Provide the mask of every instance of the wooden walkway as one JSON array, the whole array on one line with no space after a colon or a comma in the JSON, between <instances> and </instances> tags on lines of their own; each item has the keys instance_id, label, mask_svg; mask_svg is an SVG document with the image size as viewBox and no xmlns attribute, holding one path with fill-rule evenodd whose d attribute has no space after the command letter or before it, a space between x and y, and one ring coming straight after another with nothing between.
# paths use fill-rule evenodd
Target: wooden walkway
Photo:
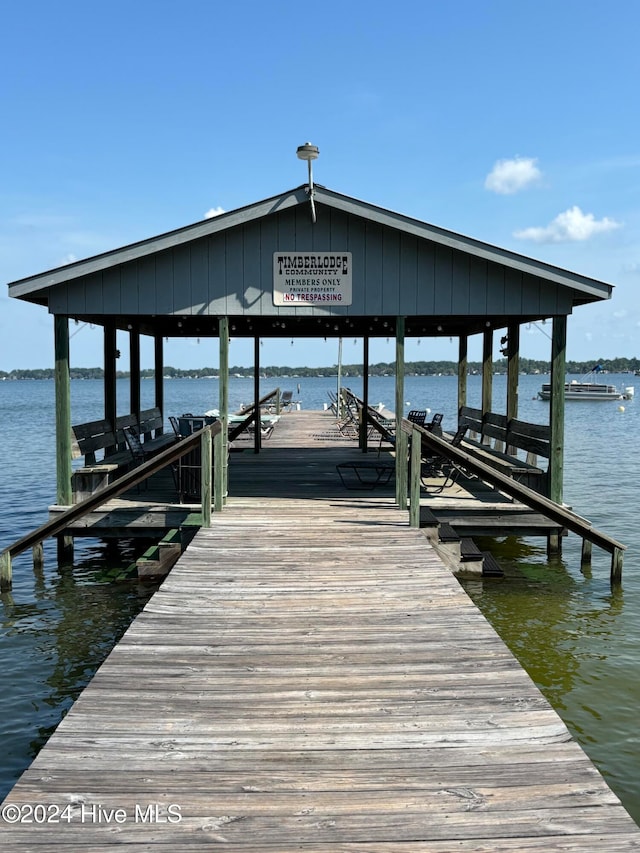
<instances>
[{"instance_id":1,"label":"wooden walkway","mask_svg":"<svg viewBox=\"0 0 640 853\"><path fill-rule=\"evenodd\" d=\"M432 549L422 532L408 527L407 514L395 508L389 494L337 490L335 469L319 460L299 471L296 446L276 447L258 457L245 453L232 458L231 497L210 530L202 530L116 647L4 803L46 807L31 814L56 820L55 806L64 816L56 822L0 824L2 851L50 850L85 853L120 845L131 851L221 850L325 853L450 853L454 851L639 851L640 832L558 717ZM289 466L272 460L288 451Z\"/></svg>"}]
</instances>

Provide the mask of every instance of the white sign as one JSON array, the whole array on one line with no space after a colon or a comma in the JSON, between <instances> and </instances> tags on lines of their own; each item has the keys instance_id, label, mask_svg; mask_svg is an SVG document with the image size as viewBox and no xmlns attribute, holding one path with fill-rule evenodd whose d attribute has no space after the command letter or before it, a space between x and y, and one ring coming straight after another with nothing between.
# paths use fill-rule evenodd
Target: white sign
<instances>
[{"instance_id":1,"label":"white sign","mask_svg":"<svg viewBox=\"0 0 640 853\"><path fill-rule=\"evenodd\" d=\"M321 306L326 307L352 305L352 258L350 252L275 252L273 258L273 275L274 279L273 302L275 306Z\"/></svg>"}]
</instances>

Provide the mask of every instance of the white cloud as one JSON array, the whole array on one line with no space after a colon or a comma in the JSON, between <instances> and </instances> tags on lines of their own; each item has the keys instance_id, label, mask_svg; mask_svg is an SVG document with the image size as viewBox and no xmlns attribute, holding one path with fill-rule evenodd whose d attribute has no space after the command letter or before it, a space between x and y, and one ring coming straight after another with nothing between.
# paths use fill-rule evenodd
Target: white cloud
<instances>
[{"instance_id":1,"label":"white cloud","mask_svg":"<svg viewBox=\"0 0 640 853\"><path fill-rule=\"evenodd\" d=\"M533 158L514 157L516 158L497 161L485 181L485 188L499 194L513 194L538 182L542 174L537 166L537 159Z\"/></svg>"},{"instance_id":2,"label":"white cloud","mask_svg":"<svg viewBox=\"0 0 640 853\"><path fill-rule=\"evenodd\" d=\"M531 227L515 232L514 236L519 239L528 240L539 243L552 243L585 241L600 233L607 232L619 228L621 224L607 217L597 221L591 213L586 214L577 206L575 205L556 217L549 225L542 227Z\"/></svg>"},{"instance_id":3,"label":"white cloud","mask_svg":"<svg viewBox=\"0 0 640 853\"><path fill-rule=\"evenodd\" d=\"M204 218L207 219L215 217L225 212L225 210L219 206L215 208L211 208L204 214Z\"/></svg>"}]
</instances>

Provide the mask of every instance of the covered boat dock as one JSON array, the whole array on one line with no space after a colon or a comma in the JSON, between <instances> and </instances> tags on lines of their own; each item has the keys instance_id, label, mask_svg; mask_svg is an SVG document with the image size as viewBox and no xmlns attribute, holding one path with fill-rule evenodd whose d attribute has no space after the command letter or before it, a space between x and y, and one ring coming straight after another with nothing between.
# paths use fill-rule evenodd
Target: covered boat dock
<instances>
[{"instance_id":1,"label":"covered boat dock","mask_svg":"<svg viewBox=\"0 0 640 853\"><path fill-rule=\"evenodd\" d=\"M207 221L9 285L11 295L46 306L55 319L59 510L76 511L72 505L69 319L104 326L105 403L103 432L117 434L119 416L140 419L140 335L154 337L156 406L163 414L163 340L171 335L219 339L221 419L202 433L216 432L214 489L203 489L202 527L157 592L118 644L4 803L3 849L89 850L122 843L132 850L210 849L232 844L239 850L376 853L461 850L631 850L640 847L640 832L556 714L453 577L420 519L423 502L415 482L423 441L411 441L403 415L404 349L406 335L459 338L459 409L466 408L467 339L482 335L484 359L481 423L497 429L491 398L494 337L499 334L508 359L507 430L517 422L520 324L545 319L553 321L548 493L540 497L561 511L564 366L567 318L576 306L610 297L611 287L310 184ZM228 455L228 336L251 336L255 342L255 418L259 418L261 337L361 337L366 378L371 337L396 337L396 414L393 477L379 488L361 491L343 486L336 470L347 449L321 438L314 454L277 432L262 450L259 428L245 453ZM116 400L116 332L130 336L130 400ZM348 448L350 456L371 457L363 418L359 445ZM290 427L308 414L292 412L281 423ZM203 471L211 471L206 441L202 442ZM415 477L406 476L409 448ZM365 378L363 409L369 409Z\"/></svg>"},{"instance_id":2,"label":"covered boat dock","mask_svg":"<svg viewBox=\"0 0 640 853\"><path fill-rule=\"evenodd\" d=\"M363 346L364 404L368 404L369 341L372 337L396 338L396 395L389 404L401 419L404 401L404 350L406 337L447 337L459 340L458 399L460 410L467 405L467 357L469 337L481 335L483 347L482 419L491 419L493 349L498 346L507 357L508 385L505 419L517 420L520 326L534 321L551 320L551 386L548 497L562 503L565 362L567 318L577 306L610 298L612 286L384 209L314 184L308 184L193 225L10 284L9 295L45 306L55 318L56 365L58 505L71 505L70 320L91 323L104 328L105 422L115 431L118 416L140 417L140 335L152 336L155 345L155 405L164 414L163 341L171 336L219 340L220 418L228 426L228 337L251 337L254 341L255 402L259 401L260 340L266 338L360 338ZM116 400L116 333L129 335L131 375L129 400ZM256 430L256 451L261 440Z\"/></svg>"}]
</instances>

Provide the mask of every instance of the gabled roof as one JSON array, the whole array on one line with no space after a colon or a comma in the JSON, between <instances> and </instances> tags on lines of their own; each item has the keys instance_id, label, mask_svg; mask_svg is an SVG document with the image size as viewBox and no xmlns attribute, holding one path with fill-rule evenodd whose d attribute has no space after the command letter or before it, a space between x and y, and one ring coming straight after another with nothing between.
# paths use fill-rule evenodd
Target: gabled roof
<instances>
[{"instance_id":1,"label":"gabled roof","mask_svg":"<svg viewBox=\"0 0 640 853\"><path fill-rule=\"evenodd\" d=\"M170 232L10 283L9 296L43 304L47 303L46 291L59 285L103 271L199 240L304 204L309 205L308 187L302 186L273 197L242 207ZM325 206L441 246L569 288L573 291L572 301L574 305L611 298L612 285L509 251L333 191L316 184L314 190L315 204L319 211Z\"/></svg>"}]
</instances>

